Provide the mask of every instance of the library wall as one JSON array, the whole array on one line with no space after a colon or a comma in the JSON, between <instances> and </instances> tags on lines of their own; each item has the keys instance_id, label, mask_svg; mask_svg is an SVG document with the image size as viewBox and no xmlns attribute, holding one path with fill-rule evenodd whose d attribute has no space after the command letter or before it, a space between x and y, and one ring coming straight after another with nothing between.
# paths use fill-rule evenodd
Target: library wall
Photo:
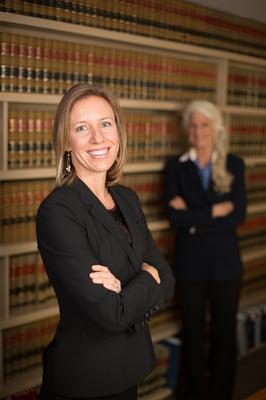
<instances>
[{"instance_id":1,"label":"library wall","mask_svg":"<svg viewBox=\"0 0 266 400\"><path fill-rule=\"evenodd\" d=\"M251 307L266 303L266 57L266 25L213 10L181 0L161 0L136 2L132 0L96 0L88 2L83 0L57 2L5 0L0 5L1 68L0 83L0 215L1 219L0 242L0 399L39 385L41 377L41 353L53 334L58 317L57 303L36 247L35 236L35 217L38 206L54 185L55 163L51 140L51 128L54 110L62 94L75 83L81 82L107 85L119 99L124 112L124 120L128 138L128 157L122 183L131 187L138 193L151 230L156 242L171 265L173 260L175 235L166 219L162 202L163 182L162 173L165 161L170 156L182 153L186 146L186 140L181 127L181 113L184 106L191 99L207 99L217 104L223 112L229 134L230 150L244 158L246 166L246 180L248 200L248 214L245 222L239 229L240 246L245 270L240 321L250 318L258 324L266 315L265 306L253 313L251 318L247 311ZM180 350L180 343L174 337L180 329L176 305L172 303L150 322L158 360L155 370L139 388L139 397L148 400L163 399L170 395L176 383L173 378L178 366L170 361ZM243 342L244 329L241 321L241 354L266 341L266 334L254 343Z\"/></svg>"}]
</instances>

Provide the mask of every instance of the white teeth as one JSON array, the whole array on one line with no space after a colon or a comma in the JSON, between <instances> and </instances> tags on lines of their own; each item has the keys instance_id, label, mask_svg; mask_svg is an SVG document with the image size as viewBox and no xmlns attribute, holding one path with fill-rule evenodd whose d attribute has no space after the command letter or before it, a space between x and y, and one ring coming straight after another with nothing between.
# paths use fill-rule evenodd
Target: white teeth
<instances>
[{"instance_id":1,"label":"white teeth","mask_svg":"<svg viewBox=\"0 0 266 400\"><path fill-rule=\"evenodd\" d=\"M105 149L101 149L99 150L89 151L88 153L93 156L104 156L107 152L109 150Z\"/></svg>"}]
</instances>

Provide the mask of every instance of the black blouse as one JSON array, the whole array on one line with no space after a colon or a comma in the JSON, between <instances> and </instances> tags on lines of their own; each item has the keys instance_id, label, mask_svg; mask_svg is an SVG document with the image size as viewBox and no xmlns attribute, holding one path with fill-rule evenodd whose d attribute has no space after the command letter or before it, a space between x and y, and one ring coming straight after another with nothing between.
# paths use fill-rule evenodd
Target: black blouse
<instances>
[{"instance_id":1,"label":"black blouse","mask_svg":"<svg viewBox=\"0 0 266 400\"><path fill-rule=\"evenodd\" d=\"M117 225L129 243L130 244L132 243L132 239L129 231L127 227L124 219L119 208L115 205L112 209L108 209L108 211L113 218L114 218Z\"/></svg>"}]
</instances>

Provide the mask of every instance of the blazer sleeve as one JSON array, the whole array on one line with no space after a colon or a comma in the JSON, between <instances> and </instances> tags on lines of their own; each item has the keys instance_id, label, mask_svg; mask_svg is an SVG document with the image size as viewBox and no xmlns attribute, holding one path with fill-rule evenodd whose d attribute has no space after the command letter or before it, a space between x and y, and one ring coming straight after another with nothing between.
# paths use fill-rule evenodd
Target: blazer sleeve
<instances>
[{"instance_id":1,"label":"blazer sleeve","mask_svg":"<svg viewBox=\"0 0 266 400\"><path fill-rule=\"evenodd\" d=\"M247 200L246 198L245 175L245 166L243 160L235 157L232 172L234 179L232 185L230 200L233 201L234 209L231 213L224 217L220 217L214 218L214 227L217 229L227 229L234 228L244 222L246 211Z\"/></svg>"},{"instance_id":2,"label":"blazer sleeve","mask_svg":"<svg viewBox=\"0 0 266 400\"><path fill-rule=\"evenodd\" d=\"M40 206L37 215L37 237L38 247L44 262L48 275L57 295L61 312L68 303L86 320L87 319L107 330L116 332L124 330L145 319L145 313L150 312L156 303L160 303L162 296L162 289L146 271L140 271L130 283L118 294L92 282L88 275L91 265L100 263L86 233L85 225L80 216L74 202L60 199L62 201L47 201Z\"/></svg>"},{"instance_id":3,"label":"blazer sleeve","mask_svg":"<svg viewBox=\"0 0 266 400\"><path fill-rule=\"evenodd\" d=\"M146 262L154 267L158 270L161 281L160 286L162 293L162 298L160 304L162 305L167 302L171 299L174 293L175 287L175 279L173 275L172 271L170 267L161 253L156 244L148 227L147 221L145 216L142 210L140 202L138 197L135 192L132 191L135 203L138 209L140 217L138 221L138 225L139 229L143 232L145 241L145 250L142 262Z\"/></svg>"},{"instance_id":4,"label":"blazer sleeve","mask_svg":"<svg viewBox=\"0 0 266 400\"><path fill-rule=\"evenodd\" d=\"M172 199L177 196L183 196L180 189L179 178L180 171L179 170L179 163L177 158L169 159L166 164L164 172L165 185L164 198L167 216L173 226L181 228L189 228L192 226L202 227L208 225L209 225L213 222L211 205L205 205L201 207L193 209L181 210L176 210L172 207L169 204Z\"/></svg>"}]
</instances>

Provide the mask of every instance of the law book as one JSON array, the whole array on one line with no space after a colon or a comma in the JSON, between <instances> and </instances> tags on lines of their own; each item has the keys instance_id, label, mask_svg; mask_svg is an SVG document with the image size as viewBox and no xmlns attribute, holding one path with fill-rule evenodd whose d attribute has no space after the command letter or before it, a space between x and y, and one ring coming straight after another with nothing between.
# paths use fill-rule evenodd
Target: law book
<instances>
[{"instance_id":1,"label":"law book","mask_svg":"<svg viewBox=\"0 0 266 400\"><path fill-rule=\"evenodd\" d=\"M160 342L161 344L162 345L166 347L169 351L169 361L167 370L166 375L166 382L167 386L175 390L177 385L178 378L180 369L181 351L182 343L179 337L170 337Z\"/></svg>"},{"instance_id":2,"label":"law book","mask_svg":"<svg viewBox=\"0 0 266 400\"><path fill-rule=\"evenodd\" d=\"M0 32L1 43L1 47L0 68L0 87L1 91L5 92L6 91L10 91L10 75L11 53L11 44L10 35L4 32Z\"/></svg>"},{"instance_id":3,"label":"law book","mask_svg":"<svg viewBox=\"0 0 266 400\"><path fill-rule=\"evenodd\" d=\"M54 317L51 317L30 323L3 330L3 362L4 368L3 372L4 376L4 380L21 372L41 364L42 356L42 352L54 335L58 320L58 316Z\"/></svg>"},{"instance_id":4,"label":"law book","mask_svg":"<svg viewBox=\"0 0 266 400\"><path fill-rule=\"evenodd\" d=\"M2 185L1 195L2 207L2 224L1 228L2 232L2 242L3 244L35 240L35 218L37 209L40 203L49 193L53 185L53 179L45 179L43 180L13 181L9 182L3 182Z\"/></svg>"},{"instance_id":5,"label":"law book","mask_svg":"<svg viewBox=\"0 0 266 400\"><path fill-rule=\"evenodd\" d=\"M265 39L265 24L236 16L206 7L188 3L183 0L167 3L162 1L141 3L131 2L123 2L116 0L111 3L105 0L95 0L88 3L84 0L76 2L53 2L40 4L37 0L30 2L13 1L10 7L10 1L6 0L1 3L1 8L5 11L45 18L106 29L116 30L129 33L175 41L195 44L207 47L216 48L259 57L265 57L266 51L264 43Z\"/></svg>"}]
</instances>

